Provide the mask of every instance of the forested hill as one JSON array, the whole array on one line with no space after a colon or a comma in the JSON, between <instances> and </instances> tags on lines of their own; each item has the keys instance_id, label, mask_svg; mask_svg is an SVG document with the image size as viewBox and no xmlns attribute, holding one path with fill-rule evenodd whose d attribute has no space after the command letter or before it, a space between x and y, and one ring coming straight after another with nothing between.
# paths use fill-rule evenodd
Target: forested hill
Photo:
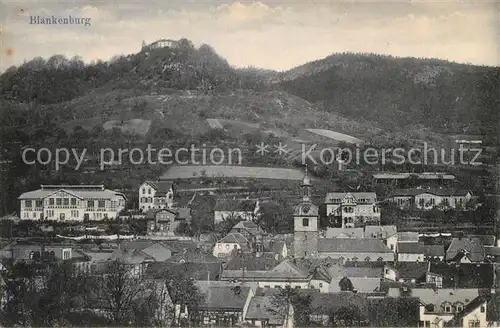
<instances>
[{"instance_id":1,"label":"forested hill","mask_svg":"<svg viewBox=\"0 0 500 328\"><path fill-rule=\"evenodd\" d=\"M384 128L391 130L409 125L421 124L441 132L471 134L481 133L486 134L496 133L498 129L500 104L500 68L482 67L452 63L446 61L430 59L402 58L367 54L337 54L298 67L281 74L279 83L282 88L295 95L317 104L323 110L339 113L347 117L372 121Z\"/></svg>"},{"instance_id":2,"label":"forested hill","mask_svg":"<svg viewBox=\"0 0 500 328\"><path fill-rule=\"evenodd\" d=\"M2 99L22 103L53 104L74 99L96 89L103 92L111 91L117 89L130 89L148 91L160 91L165 88L185 90L203 89L216 91L226 91L235 87L246 88L256 87L257 76L255 72L242 70L238 71L233 68L208 45L203 45L196 49L189 40L180 39L176 48L167 47L125 56L117 56L108 62L100 61L87 65L78 57L68 59L61 55L55 55L47 60L37 57L17 67L11 67L0 76L0 94Z\"/></svg>"}]
</instances>

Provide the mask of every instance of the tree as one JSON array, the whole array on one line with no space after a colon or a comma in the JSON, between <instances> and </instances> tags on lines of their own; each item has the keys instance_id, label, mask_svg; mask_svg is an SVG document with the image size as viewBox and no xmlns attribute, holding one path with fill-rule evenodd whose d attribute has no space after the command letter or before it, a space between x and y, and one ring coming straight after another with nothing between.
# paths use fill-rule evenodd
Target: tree
<instances>
[{"instance_id":1,"label":"tree","mask_svg":"<svg viewBox=\"0 0 500 328\"><path fill-rule=\"evenodd\" d=\"M182 309L186 307L189 309L189 314L194 317L196 314L196 310L203 300L203 295L202 295L187 271L188 267L182 265L170 270L169 270L166 282L167 289L174 306L172 315L176 324L181 324L181 319ZM179 311L175 310L177 306Z\"/></svg>"},{"instance_id":2,"label":"tree","mask_svg":"<svg viewBox=\"0 0 500 328\"><path fill-rule=\"evenodd\" d=\"M272 308L269 310L272 312L282 320L286 323L293 318L297 326L306 326L310 324L311 305L312 299L310 295L300 294L296 289L292 289L288 284L285 288L279 288L275 293L271 294L271 302Z\"/></svg>"},{"instance_id":3,"label":"tree","mask_svg":"<svg viewBox=\"0 0 500 328\"><path fill-rule=\"evenodd\" d=\"M115 324L120 325L127 324L134 319L134 303L147 295L149 284L134 274L133 269L130 265L118 261L114 261L109 263L104 272L97 280L97 287L98 298L112 320Z\"/></svg>"},{"instance_id":4,"label":"tree","mask_svg":"<svg viewBox=\"0 0 500 328\"><path fill-rule=\"evenodd\" d=\"M354 289L354 287L351 281L346 277L345 277L341 279L339 283L339 288L340 286L341 291L353 291Z\"/></svg>"}]
</instances>

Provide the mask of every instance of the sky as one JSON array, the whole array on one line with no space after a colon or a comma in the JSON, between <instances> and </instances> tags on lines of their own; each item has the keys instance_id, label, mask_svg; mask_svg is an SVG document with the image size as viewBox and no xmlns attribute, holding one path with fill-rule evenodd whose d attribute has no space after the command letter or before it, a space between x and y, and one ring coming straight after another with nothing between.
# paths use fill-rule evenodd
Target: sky
<instances>
[{"instance_id":1,"label":"sky","mask_svg":"<svg viewBox=\"0 0 500 328\"><path fill-rule=\"evenodd\" d=\"M355 52L388 54L400 57L417 57L436 58L479 65L500 66L500 1L396 1L371 2L365 1L228 1L194 0L142 1L82 1L58 0L41 2L0 0L0 71L38 56L46 58L59 53L68 57L79 56L86 62L99 59L108 60L116 55L125 55L139 52L143 41L149 43L162 38L174 39L187 38L196 45L209 44L232 65L239 67L251 66L279 70L285 70L339 52ZM91 25L42 25L30 24L30 16L51 17L83 17L91 19Z\"/></svg>"}]
</instances>

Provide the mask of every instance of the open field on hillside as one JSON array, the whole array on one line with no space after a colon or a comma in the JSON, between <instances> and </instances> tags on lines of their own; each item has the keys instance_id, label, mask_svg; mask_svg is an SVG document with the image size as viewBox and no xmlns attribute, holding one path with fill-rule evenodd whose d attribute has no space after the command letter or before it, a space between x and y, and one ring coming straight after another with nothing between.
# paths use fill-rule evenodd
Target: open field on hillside
<instances>
[{"instance_id":1,"label":"open field on hillside","mask_svg":"<svg viewBox=\"0 0 500 328\"><path fill-rule=\"evenodd\" d=\"M205 176L210 177L228 177L243 178L266 179L291 180L301 180L304 176L304 171L297 169L276 168L264 167L232 166L202 165L198 166L192 165L186 165L184 166L173 166L166 171L160 178L162 180L188 179L201 177Z\"/></svg>"},{"instance_id":2,"label":"open field on hillside","mask_svg":"<svg viewBox=\"0 0 500 328\"><path fill-rule=\"evenodd\" d=\"M308 132L332 139L339 142L345 142L355 144L361 144L363 141L360 139L352 136L337 132L329 130L323 129L306 129Z\"/></svg>"},{"instance_id":3,"label":"open field on hillside","mask_svg":"<svg viewBox=\"0 0 500 328\"><path fill-rule=\"evenodd\" d=\"M124 121L122 125L119 120L112 120L108 121L103 124L103 128L106 130L111 130L115 127L119 128L124 133L134 134L144 136L148 133L151 125L151 120L133 119L128 121Z\"/></svg>"}]
</instances>

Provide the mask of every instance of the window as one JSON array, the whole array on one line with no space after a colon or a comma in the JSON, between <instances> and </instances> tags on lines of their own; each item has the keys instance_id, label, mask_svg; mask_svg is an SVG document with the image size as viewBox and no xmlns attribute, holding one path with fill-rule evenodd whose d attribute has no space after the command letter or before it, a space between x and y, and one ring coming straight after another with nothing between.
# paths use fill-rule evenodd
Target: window
<instances>
[{"instance_id":1,"label":"window","mask_svg":"<svg viewBox=\"0 0 500 328\"><path fill-rule=\"evenodd\" d=\"M71 198L71 204L72 206L76 206L76 198Z\"/></svg>"},{"instance_id":2,"label":"window","mask_svg":"<svg viewBox=\"0 0 500 328\"><path fill-rule=\"evenodd\" d=\"M382 256L381 258L380 256L377 260L378 262L382 262L383 260Z\"/></svg>"},{"instance_id":3,"label":"window","mask_svg":"<svg viewBox=\"0 0 500 328\"><path fill-rule=\"evenodd\" d=\"M365 260L366 262L370 262L371 258L370 260L370 257L366 257Z\"/></svg>"},{"instance_id":4,"label":"window","mask_svg":"<svg viewBox=\"0 0 500 328\"><path fill-rule=\"evenodd\" d=\"M32 201L30 200L26 200L25 203L25 207L32 207Z\"/></svg>"},{"instance_id":5,"label":"window","mask_svg":"<svg viewBox=\"0 0 500 328\"><path fill-rule=\"evenodd\" d=\"M322 288L323 286L323 284L321 283L319 283L319 288Z\"/></svg>"},{"instance_id":6,"label":"window","mask_svg":"<svg viewBox=\"0 0 500 328\"><path fill-rule=\"evenodd\" d=\"M480 326L480 321L476 320L469 320L469 328L481 327Z\"/></svg>"},{"instance_id":7,"label":"window","mask_svg":"<svg viewBox=\"0 0 500 328\"><path fill-rule=\"evenodd\" d=\"M419 206L423 207L424 205L424 200L425 199L421 198L419 200Z\"/></svg>"},{"instance_id":8,"label":"window","mask_svg":"<svg viewBox=\"0 0 500 328\"><path fill-rule=\"evenodd\" d=\"M434 206L435 204L435 199L433 198L431 198L430 201L431 206Z\"/></svg>"},{"instance_id":9,"label":"window","mask_svg":"<svg viewBox=\"0 0 500 328\"><path fill-rule=\"evenodd\" d=\"M308 227L309 225L309 220L308 218L304 218L302 221L302 225L305 227Z\"/></svg>"},{"instance_id":10,"label":"window","mask_svg":"<svg viewBox=\"0 0 500 328\"><path fill-rule=\"evenodd\" d=\"M33 212L33 218L36 218L36 212Z\"/></svg>"},{"instance_id":11,"label":"window","mask_svg":"<svg viewBox=\"0 0 500 328\"><path fill-rule=\"evenodd\" d=\"M71 255L70 257L70 251L68 250L64 250L63 253L63 260L67 260L70 259Z\"/></svg>"},{"instance_id":12,"label":"window","mask_svg":"<svg viewBox=\"0 0 500 328\"><path fill-rule=\"evenodd\" d=\"M63 201L63 205L65 206L69 206L69 199L68 198L64 198Z\"/></svg>"},{"instance_id":13,"label":"window","mask_svg":"<svg viewBox=\"0 0 500 328\"><path fill-rule=\"evenodd\" d=\"M49 205L54 205L54 198L49 198Z\"/></svg>"},{"instance_id":14,"label":"window","mask_svg":"<svg viewBox=\"0 0 500 328\"><path fill-rule=\"evenodd\" d=\"M105 206L105 200L99 200L98 203L98 207L100 208L104 208Z\"/></svg>"},{"instance_id":15,"label":"window","mask_svg":"<svg viewBox=\"0 0 500 328\"><path fill-rule=\"evenodd\" d=\"M142 189L142 194L143 194L147 193L145 192L145 188Z\"/></svg>"},{"instance_id":16,"label":"window","mask_svg":"<svg viewBox=\"0 0 500 328\"><path fill-rule=\"evenodd\" d=\"M391 251L392 250L394 250L394 246L392 243L390 246Z\"/></svg>"},{"instance_id":17,"label":"window","mask_svg":"<svg viewBox=\"0 0 500 328\"><path fill-rule=\"evenodd\" d=\"M296 286L295 289L301 289L301 286Z\"/></svg>"},{"instance_id":18,"label":"window","mask_svg":"<svg viewBox=\"0 0 500 328\"><path fill-rule=\"evenodd\" d=\"M148 195L152 194L151 193L151 188L148 188Z\"/></svg>"},{"instance_id":19,"label":"window","mask_svg":"<svg viewBox=\"0 0 500 328\"><path fill-rule=\"evenodd\" d=\"M89 208L93 208L94 206L94 201L93 200L89 200L88 202L87 200L87 205Z\"/></svg>"},{"instance_id":20,"label":"window","mask_svg":"<svg viewBox=\"0 0 500 328\"><path fill-rule=\"evenodd\" d=\"M480 311L482 313L486 312L485 311L485 307L483 306L481 306Z\"/></svg>"},{"instance_id":21,"label":"window","mask_svg":"<svg viewBox=\"0 0 500 328\"><path fill-rule=\"evenodd\" d=\"M450 202L448 198L443 198L443 205L445 206L449 206Z\"/></svg>"},{"instance_id":22,"label":"window","mask_svg":"<svg viewBox=\"0 0 500 328\"><path fill-rule=\"evenodd\" d=\"M43 201L41 200L36 200L36 207L39 208L43 206Z\"/></svg>"},{"instance_id":23,"label":"window","mask_svg":"<svg viewBox=\"0 0 500 328\"><path fill-rule=\"evenodd\" d=\"M56 198L56 205L61 206L62 204L62 199L60 198Z\"/></svg>"},{"instance_id":24,"label":"window","mask_svg":"<svg viewBox=\"0 0 500 328\"><path fill-rule=\"evenodd\" d=\"M451 311L451 306L447 305L445 307L445 312L450 313Z\"/></svg>"}]
</instances>

